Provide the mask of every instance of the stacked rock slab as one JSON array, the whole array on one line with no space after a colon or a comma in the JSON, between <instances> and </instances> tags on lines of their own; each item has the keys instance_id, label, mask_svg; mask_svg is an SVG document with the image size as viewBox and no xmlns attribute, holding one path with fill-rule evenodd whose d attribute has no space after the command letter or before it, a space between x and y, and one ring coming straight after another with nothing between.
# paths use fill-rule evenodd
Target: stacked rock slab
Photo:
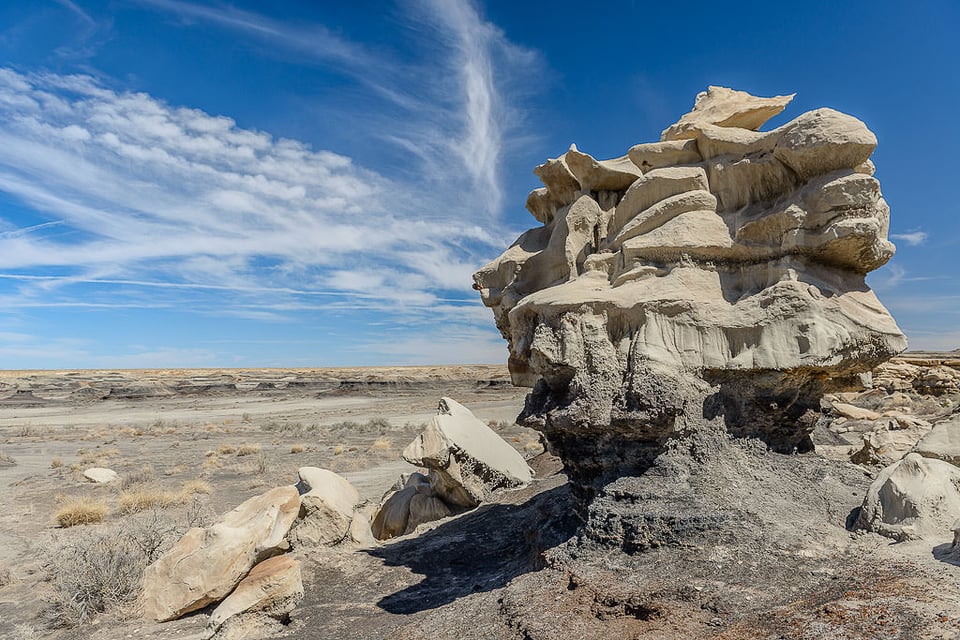
<instances>
[{"instance_id":1,"label":"stacked rock slab","mask_svg":"<svg viewBox=\"0 0 960 640\"><path fill-rule=\"evenodd\" d=\"M766 133L756 130L785 107L792 97L760 98L717 86L698 96L694 110L664 132L660 142L635 145L623 158L598 161L574 148L534 170L545 186L530 193L526 206L541 224L525 233L498 258L475 274L475 284L509 346L509 365L514 384L533 387L519 421L542 431L565 463L571 478L581 487L644 470L672 439L706 428L724 429L735 436L762 438L775 452L805 450L822 394L856 385L857 376L905 349L906 341L895 322L865 283L866 274L888 262L895 248L887 239L889 212L869 160L877 139L861 121L828 108L816 109Z\"/></svg>"}]
</instances>

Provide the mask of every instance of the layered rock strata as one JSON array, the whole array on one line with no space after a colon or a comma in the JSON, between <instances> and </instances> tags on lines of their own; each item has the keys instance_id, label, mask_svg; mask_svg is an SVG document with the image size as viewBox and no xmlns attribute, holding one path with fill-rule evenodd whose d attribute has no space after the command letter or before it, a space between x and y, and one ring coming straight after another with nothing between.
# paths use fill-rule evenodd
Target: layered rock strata
<instances>
[{"instance_id":1,"label":"layered rock strata","mask_svg":"<svg viewBox=\"0 0 960 640\"><path fill-rule=\"evenodd\" d=\"M887 239L889 211L869 159L877 143L874 134L856 118L825 108L808 112L771 131L757 129L784 108L793 96L766 99L712 86L697 98L695 109L663 132L660 142L638 144L620 159L597 160L574 147L534 169L545 186L530 193L526 206L541 224L526 232L498 258L475 274L475 283L509 346L509 366L514 384L533 387L519 420L542 431L580 488L644 470L672 439L707 428L763 439L776 452L810 449L809 435L823 394L858 384L858 376L906 348L905 336L865 282L866 274L888 262L895 248Z\"/></svg>"}]
</instances>

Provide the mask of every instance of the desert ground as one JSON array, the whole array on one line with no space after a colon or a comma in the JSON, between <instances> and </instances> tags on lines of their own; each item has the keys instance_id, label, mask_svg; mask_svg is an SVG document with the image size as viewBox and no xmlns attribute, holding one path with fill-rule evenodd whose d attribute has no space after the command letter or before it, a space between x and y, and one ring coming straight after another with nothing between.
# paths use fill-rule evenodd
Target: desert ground
<instances>
[{"instance_id":1,"label":"desert ground","mask_svg":"<svg viewBox=\"0 0 960 640\"><path fill-rule=\"evenodd\" d=\"M422 526L416 532L368 549L320 549L304 559L305 599L273 636L295 638L741 638L960 638L960 566L944 555L951 539L900 543L849 529L849 519L881 465L849 462L876 421L826 417L815 433L819 452L785 457L742 442L731 448L737 475L750 470L739 495L757 495L754 512L768 504L773 513L761 529L776 532L775 541L754 550L728 543L634 555L578 543L578 528L561 463L543 449L538 432L514 424L528 390L511 386L505 366L345 369L73 371L0 371L0 638L206 638L207 610L162 624L143 619L136 600L141 564L170 546L191 526L208 524L243 501L274 487L296 482L299 466L318 466L342 474L373 506L410 466L398 453L422 430L443 395L457 399L519 451L538 474L533 484L457 517ZM918 415L933 421L956 410L960 394L874 390L828 399ZM103 508L102 522L61 526L78 498ZM127 581L111 593L84 593L102 571L116 571L128 564ZM82 472L92 466L113 468L121 478L107 485L88 482ZM916 354L913 361L942 367L941 354Z\"/></svg>"}]
</instances>

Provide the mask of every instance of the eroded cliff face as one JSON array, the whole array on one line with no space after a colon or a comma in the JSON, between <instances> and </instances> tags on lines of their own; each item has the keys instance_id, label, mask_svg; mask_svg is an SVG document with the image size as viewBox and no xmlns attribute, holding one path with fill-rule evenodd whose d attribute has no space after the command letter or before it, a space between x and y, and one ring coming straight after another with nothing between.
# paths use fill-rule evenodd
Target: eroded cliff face
<instances>
[{"instance_id":1,"label":"eroded cliff face","mask_svg":"<svg viewBox=\"0 0 960 640\"><path fill-rule=\"evenodd\" d=\"M889 261L895 247L887 240L889 213L869 159L877 143L874 134L858 119L827 108L810 111L769 132L755 130L783 110L792 97L760 98L717 86L698 96L694 110L664 131L660 142L635 145L625 157L599 161L575 148L535 169L545 186L530 193L526 206L541 225L526 232L498 258L475 274L475 282L509 346L509 364L514 383L533 387L520 420L542 431L565 463L572 479L583 485L641 471L675 437L707 428L761 438L775 451L805 450L821 395L853 385L857 376L906 348L906 340L888 312L865 283L865 275Z\"/></svg>"}]
</instances>

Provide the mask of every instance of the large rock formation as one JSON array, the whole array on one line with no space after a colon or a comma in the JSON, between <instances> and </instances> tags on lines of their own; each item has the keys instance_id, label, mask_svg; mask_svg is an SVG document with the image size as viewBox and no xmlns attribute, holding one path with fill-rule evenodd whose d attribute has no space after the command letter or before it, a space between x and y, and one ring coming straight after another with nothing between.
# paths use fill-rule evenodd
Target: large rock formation
<instances>
[{"instance_id":1,"label":"large rock formation","mask_svg":"<svg viewBox=\"0 0 960 640\"><path fill-rule=\"evenodd\" d=\"M527 208L542 224L524 233L501 256L475 274L475 282L509 346L509 364L514 383L533 387L520 420L544 433L580 488L644 470L672 439L708 428L763 439L775 452L806 450L822 395L857 384L859 375L906 348L905 336L865 282L865 275L890 260L895 248L887 239L889 212L869 160L877 138L857 119L827 108L810 111L769 132L756 130L785 107L791 97L763 99L714 86L698 97L694 110L665 131L660 142L635 145L621 159L597 160L571 146L570 151L534 169L545 185L529 194Z\"/></svg>"}]
</instances>

